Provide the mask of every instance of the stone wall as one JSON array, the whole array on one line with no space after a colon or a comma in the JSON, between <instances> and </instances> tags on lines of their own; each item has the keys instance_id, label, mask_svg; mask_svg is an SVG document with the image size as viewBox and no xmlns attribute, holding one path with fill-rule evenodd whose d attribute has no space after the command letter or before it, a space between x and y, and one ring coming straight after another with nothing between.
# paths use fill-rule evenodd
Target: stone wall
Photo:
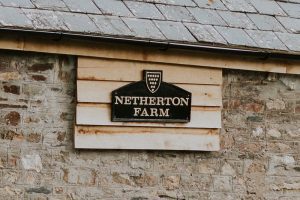
<instances>
[{"instance_id":1,"label":"stone wall","mask_svg":"<svg viewBox=\"0 0 300 200\"><path fill-rule=\"evenodd\" d=\"M166 200L175 199L212 200L243 199L295 200L300 199L300 76L224 70L223 109L223 127L221 132L222 150L218 152L135 151L99 150L73 150L73 138L75 87L75 57L60 56L41 54L1 51L0 56L0 199L89 199L144 200L161 199Z\"/></svg>"}]
</instances>

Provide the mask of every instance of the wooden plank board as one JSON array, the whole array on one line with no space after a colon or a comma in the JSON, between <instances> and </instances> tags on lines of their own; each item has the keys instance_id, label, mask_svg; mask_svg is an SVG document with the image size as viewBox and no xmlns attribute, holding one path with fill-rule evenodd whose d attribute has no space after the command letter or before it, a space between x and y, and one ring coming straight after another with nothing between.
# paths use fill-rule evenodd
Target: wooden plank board
<instances>
[{"instance_id":1,"label":"wooden plank board","mask_svg":"<svg viewBox=\"0 0 300 200\"><path fill-rule=\"evenodd\" d=\"M93 81L77 80L77 101L85 103L111 103L111 92L116 89L130 83L130 82L97 81ZM211 85L202 85L180 84L175 84L175 85L184 89L192 93L192 106L222 106L222 101L221 86Z\"/></svg>"},{"instance_id":2,"label":"wooden plank board","mask_svg":"<svg viewBox=\"0 0 300 200\"><path fill-rule=\"evenodd\" d=\"M221 128L221 108L199 107L192 107L191 116L191 121L187 123L155 123L133 122L111 122L111 113L110 104L77 104L76 115L76 125L96 125L119 126L141 126L145 127L149 126L154 127L178 127L201 128Z\"/></svg>"},{"instance_id":3,"label":"wooden plank board","mask_svg":"<svg viewBox=\"0 0 300 200\"><path fill-rule=\"evenodd\" d=\"M172 64L152 63L146 62L130 61L111 59L92 58L84 57L78 57L78 79L87 80L101 80L124 81L138 81L142 80L142 71L146 69L149 70L163 70L163 81L173 83L203 84L211 84L222 85L222 69L203 68L187 66L181 65L182 66Z\"/></svg>"},{"instance_id":4,"label":"wooden plank board","mask_svg":"<svg viewBox=\"0 0 300 200\"><path fill-rule=\"evenodd\" d=\"M24 35L14 34L7 35L3 34L0 34L0 48L5 49L10 49L26 51L40 52L72 55L98 57L99 58L108 58L143 61L152 62L169 63L204 67L223 68L274 72L283 73L299 73L299 70L293 70L300 66L300 61L288 62L284 59L266 59L243 56L236 54L230 55L193 51L169 49L165 51L161 51L161 48L150 48L131 45L122 45L118 43L114 44L108 43L103 43L91 41L84 41L69 39L53 40L50 38L40 37L42 38L34 37L25 37Z\"/></svg>"},{"instance_id":5,"label":"wooden plank board","mask_svg":"<svg viewBox=\"0 0 300 200\"><path fill-rule=\"evenodd\" d=\"M122 127L91 126L75 126L75 148L90 149L137 149L160 150L169 150L214 151L218 151L220 148L219 131L215 129L202 129L160 128Z\"/></svg>"}]
</instances>

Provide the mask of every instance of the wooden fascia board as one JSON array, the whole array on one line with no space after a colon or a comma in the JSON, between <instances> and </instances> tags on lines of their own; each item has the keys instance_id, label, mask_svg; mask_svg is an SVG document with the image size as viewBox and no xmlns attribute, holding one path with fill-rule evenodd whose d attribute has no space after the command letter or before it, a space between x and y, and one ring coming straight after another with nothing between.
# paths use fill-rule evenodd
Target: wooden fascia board
<instances>
[{"instance_id":1,"label":"wooden fascia board","mask_svg":"<svg viewBox=\"0 0 300 200\"><path fill-rule=\"evenodd\" d=\"M86 56L104 58L108 58L126 60L144 61L158 63L166 63L204 67L235 69L270 72L279 73L300 74L300 61L296 60L278 59L265 59L239 55L225 55L195 51L170 49L166 50L162 50L152 47L143 47L134 45L130 45L113 43L104 43L72 39L52 40L48 38L38 37L32 37L16 35L0 35L0 49L25 51L72 55L79 56Z\"/></svg>"}]
</instances>

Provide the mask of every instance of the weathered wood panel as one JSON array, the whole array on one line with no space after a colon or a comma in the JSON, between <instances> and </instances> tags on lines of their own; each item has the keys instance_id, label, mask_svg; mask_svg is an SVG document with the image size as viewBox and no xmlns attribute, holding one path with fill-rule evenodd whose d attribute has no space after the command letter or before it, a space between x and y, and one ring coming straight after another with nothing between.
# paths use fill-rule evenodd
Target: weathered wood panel
<instances>
[{"instance_id":1,"label":"weathered wood panel","mask_svg":"<svg viewBox=\"0 0 300 200\"><path fill-rule=\"evenodd\" d=\"M220 143L218 133L219 131L215 129L186 129L178 128L174 129L166 128L124 127L86 126L75 126L75 148L100 149L150 149L157 150L188 150L211 151L216 151L220 149Z\"/></svg>"},{"instance_id":2,"label":"weathered wood panel","mask_svg":"<svg viewBox=\"0 0 300 200\"><path fill-rule=\"evenodd\" d=\"M191 116L191 121L188 123L153 123L131 122L111 122L111 113L110 104L77 104L76 117L76 125L96 125L119 126L141 126L148 127L146 126L159 127L178 127L201 128L221 128L221 112L220 108L200 107L192 107Z\"/></svg>"},{"instance_id":3,"label":"weathered wood panel","mask_svg":"<svg viewBox=\"0 0 300 200\"><path fill-rule=\"evenodd\" d=\"M111 59L105 59L82 57L78 57L78 79L91 80L102 80L125 81L138 81L142 80L142 72L144 69L151 70L163 70L164 74L163 77L163 81L173 83L180 83L203 84L213 84L222 85L222 69L203 68L187 66L182 66L169 64L157 63L140 62L136 61L130 61Z\"/></svg>"},{"instance_id":4,"label":"weathered wood panel","mask_svg":"<svg viewBox=\"0 0 300 200\"><path fill-rule=\"evenodd\" d=\"M263 71L283 73L292 73L299 74L300 70L295 69L300 67L300 61L288 62L283 59L265 59L236 55L225 55L192 51L174 50L170 49L166 51L162 51L157 48L146 48L138 46L133 46L117 44L102 43L67 39L57 40L55 41L50 38L26 37L12 34L10 35L0 34L0 48L5 49L40 52L62 54L84 56L89 56L101 58L110 58L130 60L135 60L151 62L169 63L186 65L207 67L220 68L226 68L248 70Z\"/></svg>"},{"instance_id":5,"label":"weathered wood panel","mask_svg":"<svg viewBox=\"0 0 300 200\"><path fill-rule=\"evenodd\" d=\"M130 83L131 82L123 82L115 81L117 82L109 81L93 81L77 80L77 98L78 102L82 102L87 103L89 102L94 103L111 103L111 92L116 89ZM192 106L222 106L222 101L221 86L211 85L202 85L180 84L175 84L175 85L184 89L192 93Z\"/></svg>"}]
</instances>

